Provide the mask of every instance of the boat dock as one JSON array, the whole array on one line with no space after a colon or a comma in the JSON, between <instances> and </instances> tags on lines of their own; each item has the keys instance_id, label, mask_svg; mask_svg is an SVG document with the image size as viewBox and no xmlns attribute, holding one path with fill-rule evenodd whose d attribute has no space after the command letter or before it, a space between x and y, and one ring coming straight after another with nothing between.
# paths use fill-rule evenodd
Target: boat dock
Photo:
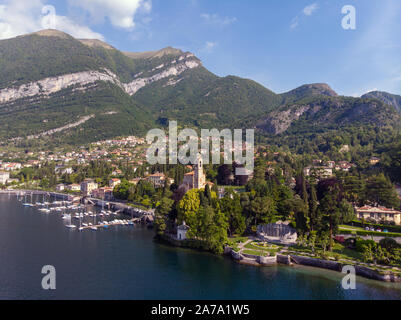
<instances>
[{"instance_id":1,"label":"boat dock","mask_svg":"<svg viewBox=\"0 0 401 320\"><path fill-rule=\"evenodd\" d=\"M135 219L127 220L121 220L118 222L110 222L107 224L101 224L89 226L83 226L79 228L80 231L94 229L102 229L114 226L132 226L136 223L138 223L142 220L138 218L133 218Z\"/></svg>"},{"instance_id":2,"label":"boat dock","mask_svg":"<svg viewBox=\"0 0 401 320\"><path fill-rule=\"evenodd\" d=\"M36 190L0 190L0 194L15 195L21 196L30 195L37 195L35 196L46 195L52 197L59 200L71 201L76 202L80 202L81 198L80 196L65 194L55 192Z\"/></svg>"}]
</instances>

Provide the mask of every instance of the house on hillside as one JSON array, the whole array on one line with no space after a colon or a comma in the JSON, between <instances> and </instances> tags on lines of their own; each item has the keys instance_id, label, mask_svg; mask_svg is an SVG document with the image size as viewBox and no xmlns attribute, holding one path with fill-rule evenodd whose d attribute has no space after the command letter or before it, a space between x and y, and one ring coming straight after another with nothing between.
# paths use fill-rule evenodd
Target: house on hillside
<instances>
[{"instance_id":1,"label":"house on hillside","mask_svg":"<svg viewBox=\"0 0 401 320\"><path fill-rule=\"evenodd\" d=\"M98 188L98 184L92 179L85 179L81 184L81 192L86 196L90 195L92 191Z\"/></svg>"},{"instance_id":2,"label":"house on hillside","mask_svg":"<svg viewBox=\"0 0 401 320\"><path fill-rule=\"evenodd\" d=\"M377 207L365 206L363 207L355 208L357 215L358 218L361 219L369 220L373 220L378 223L383 221L396 223L394 224L399 225L401 224L401 212L397 210L384 207Z\"/></svg>"},{"instance_id":3,"label":"house on hillside","mask_svg":"<svg viewBox=\"0 0 401 320\"><path fill-rule=\"evenodd\" d=\"M120 179L112 178L114 179L110 179L109 182L109 186L110 188L114 188L118 185L121 184L121 180Z\"/></svg>"},{"instance_id":4,"label":"house on hillside","mask_svg":"<svg viewBox=\"0 0 401 320\"><path fill-rule=\"evenodd\" d=\"M10 174L7 172L0 172L0 184L6 184L10 177Z\"/></svg>"},{"instance_id":5,"label":"house on hillside","mask_svg":"<svg viewBox=\"0 0 401 320\"><path fill-rule=\"evenodd\" d=\"M164 187L166 180L166 176L162 173L157 172L157 173L150 175L145 179L150 182L154 185L155 188L160 188Z\"/></svg>"}]
</instances>

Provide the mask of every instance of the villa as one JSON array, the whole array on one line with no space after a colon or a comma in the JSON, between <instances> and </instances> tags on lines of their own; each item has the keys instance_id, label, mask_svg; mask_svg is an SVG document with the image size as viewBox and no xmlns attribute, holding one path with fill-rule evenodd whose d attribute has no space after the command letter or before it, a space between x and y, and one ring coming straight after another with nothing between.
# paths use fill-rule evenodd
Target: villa
<instances>
[{"instance_id":1,"label":"villa","mask_svg":"<svg viewBox=\"0 0 401 320\"><path fill-rule=\"evenodd\" d=\"M147 178L147 180L153 184L155 188L160 188L164 186L166 180L166 176L162 173L157 172L157 173L150 175Z\"/></svg>"},{"instance_id":2,"label":"villa","mask_svg":"<svg viewBox=\"0 0 401 320\"><path fill-rule=\"evenodd\" d=\"M370 219L379 222L383 221L396 223L394 224L399 225L401 224L401 212L396 210L383 207L379 207L363 206L365 207L356 208L357 216L359 219L363 219L362 218L366 220Z\"/></svg>"}]
</instances>

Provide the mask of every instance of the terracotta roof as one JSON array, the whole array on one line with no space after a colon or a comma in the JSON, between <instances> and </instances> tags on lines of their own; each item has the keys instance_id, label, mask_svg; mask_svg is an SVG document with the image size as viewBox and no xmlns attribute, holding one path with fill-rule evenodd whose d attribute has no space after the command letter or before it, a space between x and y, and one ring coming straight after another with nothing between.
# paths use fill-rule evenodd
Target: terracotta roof
<instances>
[{"instance_id":1,"label":"terracotta roof","mask_svg":"<svg viewBox=\"0 0 401 320\"><path fill-rule=\"evenodd\" d=\"M151 176L164 176L164 174L162 173L157 173L150 175Z\"/></svg>"},{"instance_id":2,"label":"terracotta roof","mask_svg":"<svg viewBox=\"0 0 401 320\"><path fill-rule=\"evenodd\" d=\"M384 207L379 207L363 206L365 207L356 208L356 211L359 213L378 213L395 214L401 214L401 212L393 209L391 209Z\"/></svg>"}]
</instances>

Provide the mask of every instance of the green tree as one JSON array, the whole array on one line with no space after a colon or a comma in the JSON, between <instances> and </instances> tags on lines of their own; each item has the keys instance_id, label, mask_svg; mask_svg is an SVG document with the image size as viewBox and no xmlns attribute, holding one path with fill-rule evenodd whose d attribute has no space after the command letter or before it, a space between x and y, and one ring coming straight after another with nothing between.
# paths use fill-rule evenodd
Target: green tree
<instances>
[{"instance_id":1,"label":"green tree","mask_svg":"<svg viewBox=\"0 0 401 320\"><path fill-rule=\"evenodd\" d=\"M116 199L123 200L128 200L130 193L132 189L133 185L128 182L127 180L123 180L120 184L115 187L113 191L113 194Z\"/></svg>"},{"instance_id":2,"label":"green tree","mask_svg":"<svg viewBox=\"0 0 401 320\"><path fill-rule=\"evenodd\" d=\"M227 192L224 197L220 200L220 204L221 210L227 218L228 222L228 230L230 235L236 234L241 236L245 231L246 227L246 223L245 218L242 214L242 209L239 195L233 192Z\"/></svg>"},{"instance_id":3,"label":"green tree","mask_svg":"<svg viewBox=\"0 0 401 320\"><path fill-rule=\"evenodd\" d=\"M155 224L156 231L159 236L164 235L167 229L169 219L169 215L172 210L174 203L174 201L168 198L164 197L161 201L159 205L156 209L155 214L156 215Z\"/></svg>"},{"instance_id":4,"label":"green tree","mask_svg":"<svg viewBox=\"0 0 401 320\"><path fill-rule=\"evenodd\" d=\"M381 172L381 174L374 176L370 177L367 182L366 195L367 199L374 204L382 205L391 208L397 208L400 206L400 202L394 186L390 179L385 176Z\"/></svg>"},{"instance_id":5,"label":"green tree","mask_svg":"<svg viewBox=\"0 0 401 320\"><path fill-rule=\"evenodd\" d=\"M178 219L180 224L184 221L186 221L189 225L191 221L195 221L196 215L200 207L200 199L199 190L195 189L192 189L187 192L179 203L178 206Z\"/></svg>"},{"instance_id":6,"label":"green tree","mask_svg":"<svg viewBox=\"0 0 401 320\"><path fill-rule=\"evenodd\" d=\"M309 214L310 228L313 232L316 228L319 223L318 218L318 203L315 185L311 185L310 189L309 206Z\"/></svg>"}]
</instances>

